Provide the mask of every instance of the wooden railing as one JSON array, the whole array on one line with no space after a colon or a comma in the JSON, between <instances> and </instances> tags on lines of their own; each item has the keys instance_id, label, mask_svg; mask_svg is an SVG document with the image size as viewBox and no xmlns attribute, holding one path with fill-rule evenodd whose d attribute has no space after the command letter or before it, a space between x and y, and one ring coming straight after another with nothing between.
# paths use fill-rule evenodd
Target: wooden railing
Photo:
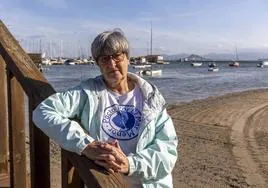
<instances>
[{"instance_id":1,"label":"wooden railing","mask_svg":"<svg viewBox=\"0 0 268 188\"><path fill-rule=\"evenodd\" d=\"M22 48L17 41L11 34L0 19L0 112L0 187L17 187L21 188L28 187L39 188L43 187L47 188L50 187L50 150L49 138L33 125L31 118L33 109L42 101L49 96L55 93L55 91L35 65L31 59ZM120 173L111 174L91 161L84 157L71 152L62 150L61 160L62 176L62 187L82 187L85 185L88 187L127 187ZM27 174L26 167L25 130L25 126L29 126L30 162L30 175ZM27 94L29 105L28 117L25 116L25 104L24 95ZM25 117L28 118L29 125L25 125Z\"/></svg>"}]
</instances>

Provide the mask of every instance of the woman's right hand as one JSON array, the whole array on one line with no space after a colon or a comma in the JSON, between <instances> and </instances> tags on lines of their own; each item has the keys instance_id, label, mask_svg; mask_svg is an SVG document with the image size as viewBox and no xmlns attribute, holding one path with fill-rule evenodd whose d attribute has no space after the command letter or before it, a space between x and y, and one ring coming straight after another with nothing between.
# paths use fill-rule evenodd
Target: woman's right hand
<instances>
[{"instance_id":1,"label":"woman's right hand","mask_svg":"<svg viewBox=\"0 0 268 188\"><path fill-rule=\"evenodd\" d=\"M87 147L82 151L82 155L84 155L89 159L95 161L93 162L99 161L100 157L103 159L101 164L97 163L107 169L109 172L114 173L115 170L116 172L116 169L114 170L110 168L111 164L114 164L116 160L113 154L109 151L108 151L102 147L101 147L104 143L99 141L95 141L87 145Z\"/></svg>"},{"instance_id":2,"label":"woman's right hand","mask_svg":"<svg viewBox=\"0 0 268 188\"><path fill-rule=\"evenodd\" d=\"M107 150L104 149L100 147L103 143L104 142L97 141L93 141L93 142L88 144L86 148L82 151L82 154L86 156L88 158L94 161L95 160L101 155L106 154L108 154ZM111 159L109 160L115 160L115 159L112 154L111 156L109 156L107 157Z\"/></svg>"}]
</instances>

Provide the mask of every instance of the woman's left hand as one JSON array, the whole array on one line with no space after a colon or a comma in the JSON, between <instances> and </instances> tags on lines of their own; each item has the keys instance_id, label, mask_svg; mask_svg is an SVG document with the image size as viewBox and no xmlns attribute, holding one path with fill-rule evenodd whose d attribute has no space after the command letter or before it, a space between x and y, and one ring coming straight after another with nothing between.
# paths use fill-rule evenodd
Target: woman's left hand
<instances>
[{"instance_id":1,"label":"woman's left hand","mask_svg":"<svg viewBox=\"0 0 268 188\"><path fill-rule=\"evenodd\" d=\"M129 169L129 165L127 157L123 152L121 149L117 140L114 141L109 143L104 143L100 145L101 148L106 150L109 151L110 154L114 156L115 160L109 160L109 157L106 157L109 155L103 154L104 155L99 155L95 161L98 164L106 168L107 168L107 166L112 169L116 172L120 172L126 174L128 174Z\"/></svg>"}]
</instances>

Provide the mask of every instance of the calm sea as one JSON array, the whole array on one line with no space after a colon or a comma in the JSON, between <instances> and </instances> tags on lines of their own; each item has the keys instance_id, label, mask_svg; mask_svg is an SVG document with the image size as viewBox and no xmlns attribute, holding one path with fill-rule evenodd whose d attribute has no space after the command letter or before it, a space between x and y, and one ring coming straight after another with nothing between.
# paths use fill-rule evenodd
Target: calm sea
<instances>
[{"instance_id":1,"label":"calm sea","mask_svg":"<svg viewBox=\"0 0 268 188\"><path fill-rule=\"evenodd\" d=\"M208 72L208 63L203 63L202 67L192 67L190 63L183 62L185 63L171 63L167 65L156 65L155 69L162 68L162 76L158 77L144 77L148 80L158 86L159 89L166 99L168 103L175 103L193 101L191 100L206 98L210 96L215 96L233 92L255 89L262 88L268 88L268 67L260 68L257 67L255 62L242 62L238 68L232 67L231 68L227 62L217 63L220 69L219 72ZM100 74L98 67L90 65L54 65L47 68L44 72L45 76L57 91L62 91L75 86L79 84L80 81L92 77L94 77ZM130 66L129 71L132 72L138 71Z\"/></svg>"}]
</instances>

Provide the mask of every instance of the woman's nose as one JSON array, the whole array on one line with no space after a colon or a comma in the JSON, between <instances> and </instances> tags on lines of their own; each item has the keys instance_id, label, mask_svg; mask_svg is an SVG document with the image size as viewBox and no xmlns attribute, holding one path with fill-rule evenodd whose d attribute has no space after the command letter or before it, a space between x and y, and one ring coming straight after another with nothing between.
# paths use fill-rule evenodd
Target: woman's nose
<instances>
[{"instance_id":1,"label":"woman's nose","mask_svg":"<svg viewBox=\"0 0 268 188\"><path fill-rule=\"evenodd\" d=\"M114 58L110 58L107 62L107 65L110 67L115 67L116 63L113 59Z\"/></svg>"}]
</instances>

